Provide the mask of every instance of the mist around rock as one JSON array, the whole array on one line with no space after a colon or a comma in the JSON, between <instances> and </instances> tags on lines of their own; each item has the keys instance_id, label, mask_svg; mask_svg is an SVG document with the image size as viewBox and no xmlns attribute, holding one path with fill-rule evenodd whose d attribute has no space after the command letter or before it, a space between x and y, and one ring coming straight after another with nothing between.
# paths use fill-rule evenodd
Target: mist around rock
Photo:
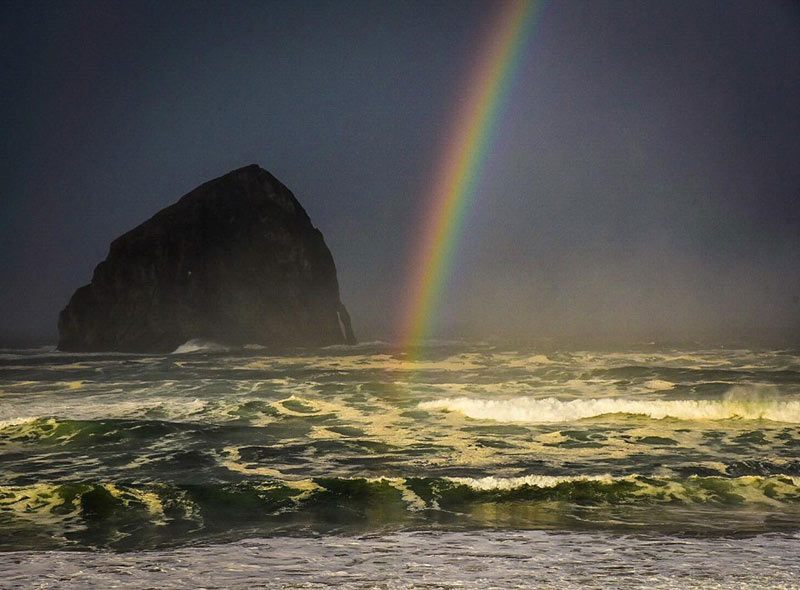
<instances>
[{"instance_id":1,"label":"mist around rock","mask_svg":"<svg viewBox=\"0 0 800 590\"><path fill-rule=\"evenodd\" d=\"M68 351L172 352L188 342L205 341L226 345L260 345L270 350L294 346L323 346L355 342L348 311L340 299L335 263L320 231L313 226L308 215L289 189L264 169L254 165L232 171L199 187L112 242L107 258L96 266L91 283L78 289L59 316L59 350Z\"/></svg>"}]
</instances>

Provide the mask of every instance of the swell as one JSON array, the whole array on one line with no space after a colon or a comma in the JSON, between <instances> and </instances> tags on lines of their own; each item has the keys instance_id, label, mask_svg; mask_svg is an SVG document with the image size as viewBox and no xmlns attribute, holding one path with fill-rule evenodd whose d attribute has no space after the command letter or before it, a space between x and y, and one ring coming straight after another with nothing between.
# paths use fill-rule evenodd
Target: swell
<instances>
[{"instance_id":1,"label":"swell","mask_svg":"<svg viewBox=\"0 0 800 590\"><path fill-rule=\"evenodd\" d=\"M0 544L0 550L11 550L19 546L61 546L110 547L123 550L215 539L303 531L380 530L386 527L501 527L511 519L522 528L571 528L588 513L598 526L616 528L622 515L646 515L655 508L670 511L700 510L704 519L728 519L732 510L766 510L781 514L795 514L800 503L800 477L787 475L724 477L653 478L640 475L621 477L602 475L583 477L530 475L516 478L425 478L321 478L292 481L271 480L263 482L177 485L87 482L0 487L0 526L9 533Z\"/></svg>"},{"instance_id":2,"label":"swell","mask_svg":"<svg viewBox=\"0 0 800 590\"><path fill-rule=\"evenodd\" d=\"M62 445L107 445L113 443L162 438L172 433L195 427L190 424L185 424L156 420L109 419L101 420L63 420L52 417L39 417L0 421L0 446L7 442L35 442Z\"/></svg>"}]
</instances>

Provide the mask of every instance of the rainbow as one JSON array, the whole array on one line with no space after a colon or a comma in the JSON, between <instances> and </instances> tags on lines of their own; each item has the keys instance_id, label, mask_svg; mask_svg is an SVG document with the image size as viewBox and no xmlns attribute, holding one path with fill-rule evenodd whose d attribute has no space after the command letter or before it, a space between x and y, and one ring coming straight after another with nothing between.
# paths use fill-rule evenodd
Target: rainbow
<instances>
[{"instance_id":1,"label":"rainbow","mask_svg":"<svg viewBox=\"0 0 800 590\"><path fill-rule=\"evenodd\" d=\"M493 132L520 62L526 40L541 9L538 0L509 0L498 4L498 12L468 83L465 99L459 107L432 186L425 215L423 236L413 257L400 336L406 349L412 352L418 343L429 336L444 288L448 280L461 229L466 219L491 143Z\"/></svg>"}]
</instances>

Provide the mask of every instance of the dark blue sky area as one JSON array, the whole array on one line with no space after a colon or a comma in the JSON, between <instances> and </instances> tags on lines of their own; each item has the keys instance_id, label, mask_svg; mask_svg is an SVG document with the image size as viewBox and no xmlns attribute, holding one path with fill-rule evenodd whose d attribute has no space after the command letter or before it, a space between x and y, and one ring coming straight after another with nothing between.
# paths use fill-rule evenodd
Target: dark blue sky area
<instances>
[{"instance_id":1,"label":"dark blue sky area","mask_svg":"<svg viewBox=\"0 0 800 590\"><path fill-rule=\"evenodd\" d=\"M497 4L488 2L7 2L0 4L0 43L3 73L0 103L0 341L55 340L57 314L106 253L110 241L203 182L244 164L259 163L290 187L323 233L336 261L343 296L361 338L392 338L427 195L452 115ZM788 1L592 1L548 2L528 43L521 69L493 138L485 173L461 239L437 333L475 337L571 337L588 340L800 334L800 4Z\"/></svg>"}]
</instances>

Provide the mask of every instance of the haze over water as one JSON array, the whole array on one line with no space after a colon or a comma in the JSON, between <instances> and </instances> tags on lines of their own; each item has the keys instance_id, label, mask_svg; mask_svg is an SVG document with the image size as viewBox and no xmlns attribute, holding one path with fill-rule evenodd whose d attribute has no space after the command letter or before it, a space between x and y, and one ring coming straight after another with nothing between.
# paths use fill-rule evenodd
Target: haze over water
<instances>
[{"instance_id":1,"label":"haze over water","mask_svg":"<svg viewBox=\"0 0 800 590\"><path fill-rule=\"evenodd\" d=\"M457 115L482 82L480 63L499 13L515 2L292 2L180 3L5 1L0 8L0 47L9 57L0 100L0 253L0 344L54 343L58 313L107 252L109 243L203 182L250 163L258 163L292 190L323 234L336 262L342 294L360 338L392 340L409 302L409 275L433 207L432 194L448 148L459 140ZM472 203L461 212L452 261L435 280L445 282L433 337L569 339L576 346L699 337L796 344L800 323L800 211L797 197L800 154L800 9L796 3L772 0L638 2L626 0L540 2L517 48L505 91L479 148L486 157L474 182Z\"/></svg>"}]
</instances>

